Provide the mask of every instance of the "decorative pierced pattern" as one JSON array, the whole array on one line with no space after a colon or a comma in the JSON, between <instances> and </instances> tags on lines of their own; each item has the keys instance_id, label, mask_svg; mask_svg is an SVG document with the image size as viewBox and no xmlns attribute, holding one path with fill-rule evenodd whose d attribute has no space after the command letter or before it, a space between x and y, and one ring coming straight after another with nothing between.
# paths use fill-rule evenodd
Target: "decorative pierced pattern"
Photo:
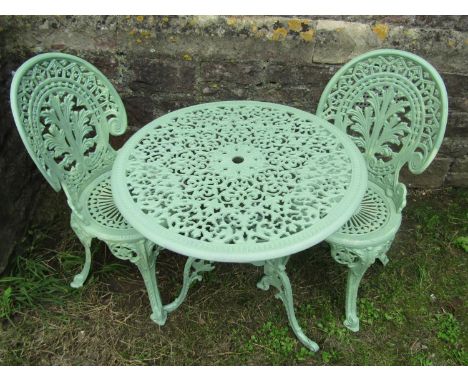
<instances>
[{"instance_id":1,"label":"decorative pierced pattern","mask_svg":"<svg viewBox=\"0 0 468 382\"><path fill-rule=\"evenodd\" d=\"M180 235L203 241L229 244L248 243L260 243L291 236L316 224L328 214L344 196L351 181L353 171L349 154L343 145L343 137L328 127L322 126L325 122L317 118L310 118L295 109L257 102L237 102L202 105L173 113L159 119L157 124L145 129L132 146L125 163L125 183L135 207L163 227Z\"/></svg>"},{"instance_id":2,"label":"decorative pierced pattern","mask_svg":"<svg viewBox=\"0 0 468 382\"><path fill-rule=\"evenodd\" d=\"M346 234L363 235L377 230L384 226L388 220L390 211L386 203L379 194L372 189L368 188L358 210L340 229L339 232Z\"/></svg>"},{"instance_id":3,"label":"decorative pierced pattern","mask_svg":"<svg viewBox=\"0 0 468 382\"><path fill-rule=\"evenodd\" d=\"M124 242L109 242L107 244L113 255L118 258L122 260L127 260L132 262L136 262L140 257L138 250L135 245L123 243Z\"/></svg>"},{"instance_id":4,"label":"decorative pierced pattern","mask_svg":"<svg viewBox=\"0 0 468 382\"><path fill-rule=\"evenodd\" d=\"M102 178L100 182L96 185L90 193L86 202L88 210L93 220L104 227L116 229L128 229L132 228L118 210L113 200L110 181L110 172L107 177Z\"/></svg>"},{"instance_id":5,"label":"decorative pierced pattern","mask_svg":"<svg viewBox=\"0 0 468 382\"><path fill-rule=\"evenodd\" d=\"M108 143L109 133L122 134L126 127L126 116L120 99L114 89L101 73L90 64L73 56L61 54L44 54L30 60L16 73L12 89L12 106L18 128L29 151L42 173L57 191L64 185L72 204L76 203L81 188L97 169L112 165L115 155Z\"/></svg>"},{"instance_id":6,"label":"decorative pierced pattern","mask_svg":"<svg viewBox=\"0 0 468 382\"><path fill-rule=\"evenodd\" d=\"M385 187L393 187L398 178L398 172L407 161L411 171L419 173L427 167L438 149L445 129L446 119L446 93L442 82L436 71L428 63L416 56L390 51L394 53L376 51L368 54L347 65L334 77L322 96L318 109L318 115L328 120L352 137L354 142L362 152L368 164L371 175Z\"/></svg>"},{"instance_id":7,"label":"decorative pierced pattern","mask_svg":"<svg viewBox=\"0 0 468 382\"><path fill-rule=\"evenodd\" d=\"M380 258L383 261L388 261L385 255L395 238L390 239L378 245L361 248L350 248L349 247L331 243L331 254L335 261L341 264L346 265L352 269L360 265L367 269L370 265L374 263L376 258Z\"/></svg>"}]
</instances>

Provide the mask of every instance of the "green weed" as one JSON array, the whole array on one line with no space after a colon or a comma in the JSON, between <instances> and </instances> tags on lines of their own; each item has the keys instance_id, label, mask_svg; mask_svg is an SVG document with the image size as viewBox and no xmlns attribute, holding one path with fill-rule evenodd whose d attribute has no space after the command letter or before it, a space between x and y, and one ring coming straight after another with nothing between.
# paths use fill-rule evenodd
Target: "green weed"
<instances>
[{"instance_id":1,"label":"green weed","mask_svg":"<svg viewBox=\"0 0 468 382\"><path fill-rule=\"evenodd\" d=\"M0 318L4 318L11 319L12 315L17 312L26 307L35 307L40 309L45 305L50 303L59 305L63 304L65 296L69 296L76 292L68 286L67 280L57 275L57 271L50 265L48 261L39 257L35 258L28 258L21 256L15 258L9 275L0 278L0 290L1 296Z\"/></svg>"},{"instance_id":2,"label":"green weed","mask_svg":"<svg viewBox=\"0 0 468 382\"><path fill-rule=\"evenodd\" d=\"M468 236L459 236L461 237L457 237L454 241L454 245L455 244L466 252L468 252Z\"/></svg>"},{"instance_id":3,"label":"green weed","mask_svg":"<svg viewBox=\"0 0 468 382\"><path fill-rule=\"evenodd\" d=\"M461 331L459 323L451 313L436 314L437 328L438 326L437 337L450 344L455 345L459 342Z\"/></svg>"},{"instance_id":4,"label":"green weed","mask_svg":"<svg viewBox=\"0 0 468 382\"><path fill-rule=\"evenodd\" d=\"M468 353L464 350L461 337L462 335L460 324L456 318L450 313L445 312L437 315L436 316L437 334L437 338L441 339L445 344L444 350L447 356L455 361L456 364L464 365L468 365Z\"/></svg>"},{"instance_id":5,"label":"green weed","mask_svg":"<svg viewBox=\"0 0 468 382\"><path fill-rule=\"evenodd\" d=\"M119 365L126 364L197 365L286 364L361 365L467 365L465 304L467 269L465 256L460 256L468 233L466 205L468 192L454 189L437 191L424 195L410 192L402 226L389 253L391 261L384 270L367 272L362 281L358 301L358 312L361 322L360 332L354 333L343 327L346 269L335 264L328 254L328 248L312 247L305 256L294 256L287 268L293 278L298 320L306 333L319 344L321 350L315 356L297 340L287 322L286 314L281 304L265 304L265 295L255 291L255 284L263 273L260 268L230 264L216 264L220 272L207 274L209 282L205 280L190 290L188 298L179 310L170 315L164 327L157 327L148 317L150 313L149 302L141 292L143 284L136 288L134 282L139 272L133 264L115 259L98 241L93 242L93 263L90 277L83 288L75 290L67 286L84 263L84 250L69 228L69 215L64 213L64 221L42 222L39 227L48 226L48 234L31 231L24 243L25 255L12 261L7 272L0 279L0 331L0 365L80 364ZM168 302L180 286L183 261L158 262L158 280L163 299ZM122 293L112 293L114 276ZM253 329L256 322L272 321ZM54 307L65 302L67 310ZM173 256L169 251L162 256ZM420 343L409 348L418 339Z\"/></svg>"},{"instance_id":6,"label":"green weed","mask_svg":"<svg viewBox=\"0 0 468 382\"><path fill-rule=\"evenodd\" d=\"M399 326L403 325L405 321L405 317L403 313L403 311L400 307L400 309L397 309L383 313L383 317L388 321L390 321L394 323Z\"/></svg>"},{"instance_id":7,"label":"green weed","mask_svg":"<svg viewBox=\"0 0 468 382\"><path fill-rule=\"evenodd\" d=\"M412 358L411 362L413 366L432 366L433 364L433 362L429 355L425 353L418 353Z\"/></svg>"},{"instance_id":8,"label":"green weed","mask_svg":"<svg viewBox=\"0 0 468 382\"><path fill-rule=\"evenodd\" d=\"M382 312L374 304L370 299L364 298L360 298L358 301L358 312L361 322L367 324L372 324L378 320L382 317Z\"/></svg>"},{"instance_id":9,"label":"green weed","mask_svg":"<svg viewBox=\"0 0 468 382\"><path fill-rule=\"evenodd\" d=\"M253 352L259 349L267 352L273 364L283 364L288 362L292 357L298 361L303 361L315 354L300 345L296 339L292 337L289 327L282 327L269 321L268 321L258 330L256 334L251 336L250 340L245 345L245 350L249 352ZM299 350L297 346L301 346Z\"/></svg>"},{"instance_id":10,"label":"green weed","mask_svg":"<svg viewBox=\"0 0 468 382\"><path fill-rule=\"evenodd\" d=\"M332 350L330 351L322 351L321 353L321 357L324 364L331 364L335 363L338 359L338 354L336 351Z\"/></svg>"},{"instance_id":11,"label":"green weed","mask_svg":"<svg viewBox=\"0 0 468 382\"><path fill-rule=\"evenodd\" d=\"M9 319L13 311L12 296L12 289L11 287L7 287L3 292L1 295L0 300L0 319L3 318L7 318Z\"/></svg>"}]
</instances>

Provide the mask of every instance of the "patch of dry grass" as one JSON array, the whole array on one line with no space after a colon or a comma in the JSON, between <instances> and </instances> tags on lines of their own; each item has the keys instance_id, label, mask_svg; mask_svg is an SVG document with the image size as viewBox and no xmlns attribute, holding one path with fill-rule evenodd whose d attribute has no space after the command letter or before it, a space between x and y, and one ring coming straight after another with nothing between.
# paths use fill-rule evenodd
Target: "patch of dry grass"
<instances>
[{"instance_id":1,"label":"patch of dry grass","mask_svg":"<svg viewBox=\"0 0 468 382\"><path fill-rule=\"evenodd\" d=\"M68 284L79 269L83 249L68 226L68 210L50 207L58 204L56 195L51 195L43 200L29 234L22 246L22 259L27 259L29 266L12 264L8 274L0 278L0 295L11 287L10 314L2 319L0 341L0 365L231 365L300 364L306 365L367 364L391 365L466 364L466 305L468 301L466 255L457 238L468 236L467 190L441 190L433 193L412 193L404 214L404 223L389 253L390 262L386 268L376 264L367 272L360 289L361 332L353 334L342 327L346 270L331 259L326 243L292 257L288 269L294 290L297 314L305 332L320 345L321 351L315 355L305 350L291 332L282 303L274 298L274 291L263 292L254 287L262 275L262 269L251 265L215 264L215 269L192 287L184 304L169 316L165 326L159 327L149 319L150 310L145 288L137 269L133 264L115 259L102 244L95 242L92 272L84 287L75 292ZM158 280L163 299L167 302L176 295L181 285L184 257L165 251L158 258ZM29 293L31 301L18 299Z\"/></svg>"}]
</instances>

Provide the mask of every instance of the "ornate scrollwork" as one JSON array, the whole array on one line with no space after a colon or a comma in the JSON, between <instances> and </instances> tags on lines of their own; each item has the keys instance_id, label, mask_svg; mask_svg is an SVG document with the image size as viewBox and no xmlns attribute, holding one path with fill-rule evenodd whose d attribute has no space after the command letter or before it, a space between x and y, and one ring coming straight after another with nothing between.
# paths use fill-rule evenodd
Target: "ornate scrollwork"
<instances>
[{"instance_id":1,"label":"ornate scrollwork","mask_svg":"<svg viewBox=\"0 0 468 382\"><path fill-rule=\"evenodd\" d=\"M106 243L114 256L122 260L128 260L134 263L138 260L140 255L134 245L123 243L125 242L115 242L111 243Z\"/></svg>"},{"instance_id":2,"label":"ornate scrollwork","mask_svg":"<svg viewBox=\"0 0 468 382\"><path fill-rule=\"evenodd\" d=\"M23 139L37 165L46 178L57 191L63 186L67 191L71 206L79 210L77 203L81 188L99 170L112 165L115 154L108 142L109 134L121 134L126 129L126 117L122 102L108 80L90 64L69 55L55 53L38 56L27 62L15 75L12 97L18 108L14 112Z\"/></svg>"},{"instance_id":3,"label":"ornate scrollwork","mask_svg":"<svg viewBox=\"0 0 468 382\"><path fill-rule=\"evenodd\" d=\"M184 269L183 278L183 284L178 296L171 303L164 305L164 310L169 313L175 310L182 304L186 297L189 289L192 284L196 281L202 281L202 273L211 271L214 269L214 265L210 262L203 260L196 259L192 257L187 259Z\"/></svg>"},{"instance_id":4,"label":"ornate scrollwork","mask_svg":"<svg viewBox=\"0 0 468 382\"><path fill-rule=\"evenodd\" d=\"M389 262L385 255L393 242L393 238L378 245L361 248L353 248L333 243L330 243L331 247L331 254L335 261L339 263L347 266L351 269L358 266L367 268L374 263L376 258L378 258L384 263Z\"/></svg>"},{"instance_id":5,"label":"ornate scrollwork","mask_svg":"<svg viewBox=\"0 0 468 382\"><path fill-rule=\"evenodd\" d=\"M147 264L154 265L155 259L159 253L161 248L155 244L147 240L141 240L134 242L116 242L106 241L106 243L113 254L113 255L122 260L126 260L130 261L134 263L138 262L143 255L147 257Z\"/></svg>"},{"instance_id":6,"label":"ornate scrollwork","mask_svg":"<svg viewBox=\"0 0 468 382\"><path fill-rule=\"evenodd\" d=\"M321 119L310 119L299 114L265 104L248 103L231 106L221 103L178 112L145 132L138 141L128 158L125 171L127 188L137 208L154 219L156 223L180 235L207 242L220 242L228 244L249 243L260 243L291 236L320 222L345 195L352 179L351 160L339 136L330 129L323 128Z\"/></svg>"},{"instance_id":7,"label":"ornate scrollwork","mask_svg":"<svg viewBox=\"0 0 468 382\"><path fill-rule=\"evenodd\" d=\"M425 61L415 56L384 53L380 54L376 51L347 66L332 80L333 84L322 96L317 113L350 135L366 158L372 180L385 189L392 189L398 183L398 174L402 166L408 162L410 170L417 173L422 171L429 164L438 148L445 129L446 117L444 106L446 92L434 69Z\"/></svg>"},{"instance_id":8,"label":"ornate scrollwork","mask_svg":"<svg viewBox=\"0 0 468 382\"><path fill-rule=\"evenodd\" d=\"M264 261L264 275L261 280L257 283L257 288L264 290L268 290L271 285L277 290L275 297L282 301L287 313L290 325L293 331L301 343L314 352L319 350L318 344L306 336L298 322L295 314L292 290L290 282L286 272L286 264L289 258L287 257Z\"/></svg>"}]
</instances>

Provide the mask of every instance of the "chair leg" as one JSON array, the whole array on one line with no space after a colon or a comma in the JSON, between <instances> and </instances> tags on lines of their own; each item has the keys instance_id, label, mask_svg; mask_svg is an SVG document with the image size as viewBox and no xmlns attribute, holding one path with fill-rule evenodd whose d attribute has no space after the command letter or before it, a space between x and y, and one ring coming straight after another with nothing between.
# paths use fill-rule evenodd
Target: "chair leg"
<instances>
[{"instance_id":1,"label":"chair leg","mask_svg":"<svg viewBox=\"0 0 468 382\"><path fill-rule=\"evenodd\" d=\"M378 258L383 265L386 266L388 264L389 260L389 259L385 253L383 253L379 255Z\"/></svg>"},{"instance_id":2,"label":"chair leg","mask_svg":"<svg viewBox=\"0 0 468 382\"><path fill-rule=\"evenodd\" d=\"M156 259L159 253L159 247L153 243L146 240L142 240L132 243L124 243L106 242L115 257L124 260L128 260L134 263L138 268L144 280L152 310L151 319L156 323L161 326L165 324L167 316L167 312L164 309L158 288L156 277Z\"/></svg>"},{"instance_id":3,"label":"chair leg","mask_svg":"<svg viewBox=\"0 0 468 382\"><path fill-rule=\"evenodd\" d=\"M357 314L357 300L359 285L364 274L370 266L374 263L377 258L385 265L388 260L386 254L393 240L393 239L378 246L359 248L351 248L331 243L331 252L332 256L338 263L346 265L349 267L347 279L345 310L346 318L343 323L348 329L354 332L359 331L359 318Z\"/></svg>"},{"instance_id":4,"label":"chair leg","mask_svg":"<svg viewBox=\"0 0 468 382\"><path fill-rule=\"evenodd\" d=\"M73 280L70 284L71 287L76 288L82 287L88 276L90 270L91 262L91 244L93 237L87 234L83 228L79 220L72 214L70 224L72 229L75 233L84 247L85 249L85 262L81 272L74 276Z\"/></svg>"},{"instance_id":5,"label":"chair leg","mask_svg":"<svg viewBox=\"0 0 468 382\"><path fill-rule=\"evenodd\" d=\"M275 297L282 301L285 307L290 325L293 331L301 343L309 349L315 352L319 350L317 343L308 338L302 330L296 318L294 310L292 290L289 278L286 273L285 266L289 258L289 257L265 261L264 264L264 276L257 284L258 289L268 290L271 285L275 287L278 291ZM259 265L258 263L253 265Z\"/></svg>"}]
</instances>

